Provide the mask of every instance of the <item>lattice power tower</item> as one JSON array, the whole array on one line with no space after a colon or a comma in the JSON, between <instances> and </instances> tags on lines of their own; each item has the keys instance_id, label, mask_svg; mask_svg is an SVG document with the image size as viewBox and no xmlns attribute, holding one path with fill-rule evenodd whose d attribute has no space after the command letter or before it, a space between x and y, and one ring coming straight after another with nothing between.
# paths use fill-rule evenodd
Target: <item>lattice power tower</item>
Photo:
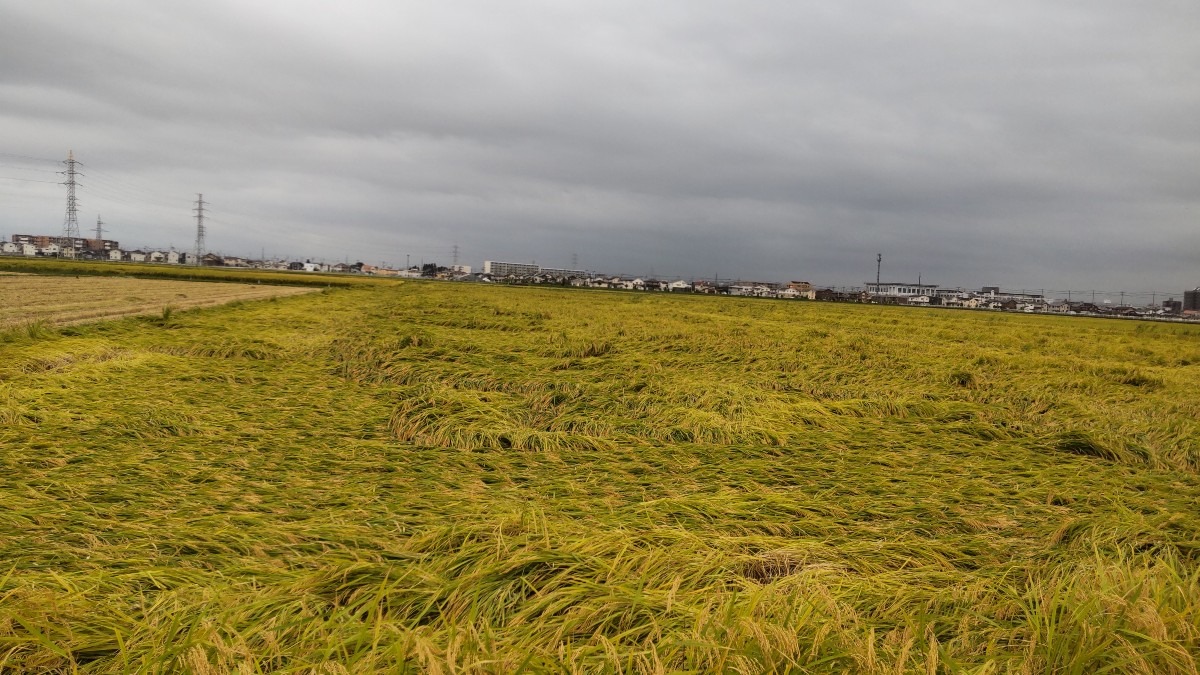
<instances>
[{"instance_id":1,"label":"lattice power tower","mask_svg":"<svg viewBox=\"0 0 1200 675\"><path fill-rule=\"evenodd\" d=\"M204 253L205 239L204 210L205 203L202 194L198 192L195 209L197 227L194 254L194 264L198 266L202 264L202 257Z\"/></svg>"},{"instance_id":2,"label":"lattice power tower","mask_svg":"<svg viewBox=\"0 0 1200 675\"><path fill-rule=\"evenodd\" d=\"M75 258L75 243L80 237L78 218L78 206L76 196L77 161L73 158L73 151L69 150L68 157L64 162L67 171L59 172L67 176L64 184L68 189L63 235L59 253L61 257Z\"/></svg>"}]
</instances>

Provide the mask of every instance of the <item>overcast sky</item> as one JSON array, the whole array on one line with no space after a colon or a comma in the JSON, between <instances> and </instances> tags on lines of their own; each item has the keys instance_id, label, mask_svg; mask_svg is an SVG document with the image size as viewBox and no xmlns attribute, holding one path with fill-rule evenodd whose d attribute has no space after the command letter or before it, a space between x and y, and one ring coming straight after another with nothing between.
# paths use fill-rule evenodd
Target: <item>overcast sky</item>
<instances>
[{"instance_id":1,"label":"overcast sky","mask_svg":"<svg viewBox=\"0 0 1200 675\"><path fill-rule=\"evenodd\" d=\"M81 162L80 228L93 230L98 213L121 245L191 248L195 192L211 203L207 247L227 254L449 264L455 244L462 264L507 260L617 272L663 276L809 280L851 286L874 279L876 253L882 253L885 280L1018 288L1180 290L1200 285L1200 4L1190 0L941 0L779 1L472 0L439 2L279 0L134 1L0 0L0 233L62 233L66 192L56 171L70 148Z\"/></svg>"}]
</instances>

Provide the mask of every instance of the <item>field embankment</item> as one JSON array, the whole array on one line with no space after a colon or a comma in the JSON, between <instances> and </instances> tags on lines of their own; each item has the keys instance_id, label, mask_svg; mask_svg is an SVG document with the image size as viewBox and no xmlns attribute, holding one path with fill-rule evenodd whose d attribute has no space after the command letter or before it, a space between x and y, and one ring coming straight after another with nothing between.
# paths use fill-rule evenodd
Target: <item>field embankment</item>
<instances>
[{"instance_id":1,"label":"field embankment","mask_svg":"<svg viewBox=\"0 0 1200 675\"><path fill-rule=\"evenodd\" d=\"M206 672L533 671L1196 673L1200 640L1200 328L1189 326L823 304L412 283L348 289L179 314L166 321L129 320L12 335L0 348L0 626L0 669L117 672L149 670Z\"/></svg>"}]
</instances>

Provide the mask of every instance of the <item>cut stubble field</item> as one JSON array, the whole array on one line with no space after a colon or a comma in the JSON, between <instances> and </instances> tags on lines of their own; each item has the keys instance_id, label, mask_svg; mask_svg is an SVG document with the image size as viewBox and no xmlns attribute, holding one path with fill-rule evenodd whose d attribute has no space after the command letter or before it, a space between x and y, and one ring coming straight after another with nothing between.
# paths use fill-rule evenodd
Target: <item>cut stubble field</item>
<instances>
[{"instance_id":1,"label":"cut stubble field","mask_svg":"<svg viewBox=\"0 0 1200 675\"><path fill-rule=\"evenodd\" d=\"M79 276L52 276L11 273L0 273L0 330L19 325L39 322L57 325L71 324L211 306L237 301L256 300L314 292L313 288L231 283L213 283L130 278Z\"/></svg>"},{"instance_id":2,"label":"cut stubble field","mask_svg":"<svg viewBox=\"0 0 1200 675\"><path fill-rule=\"evenodd\" d=\"M0 668L69 672L482 672L1197 673L1200 633L1200 332L1193 326L827 304L426 283L333 289L297 297L38 331L8 331L0 345Z\"/></svg>"}]
</instances>

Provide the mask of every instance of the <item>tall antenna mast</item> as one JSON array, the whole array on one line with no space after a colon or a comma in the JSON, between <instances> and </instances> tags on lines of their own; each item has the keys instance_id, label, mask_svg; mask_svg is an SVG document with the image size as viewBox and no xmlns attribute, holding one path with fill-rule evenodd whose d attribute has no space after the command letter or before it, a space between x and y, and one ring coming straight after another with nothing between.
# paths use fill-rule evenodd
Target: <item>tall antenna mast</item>
<instances>
[{"instance_id":1,"label":"tall antenna mast","mask_svg":"<svg viewBox=\"0 0 1200 675\"><path fill-rule=\"evenodd\" d=\"M877 253L877 269L876 288L876 292L879 293L881 263L882 257L881 253Z\"/></svg>"},{"instance_id":2,"label":"tall antenna mast","mask_svg":"<svg viewBox=\"0 0 1200 675\"><path fill-rule=\"evenodd\" d=\"M459 248L456 243L452 248L452 263L454 267L458 267L458 258Z\"/></svg>"},{"instance_id":3,"label":"tall antenna mast","mask_svg":"<svg viewBox=\"0 0 1200 675\"><path fill-rule=\"evenodd\" d=\"M204 253L205 241L204 210L204 202L202 193L198 193L195 207L197 227L194 254L194 264L198 266L201 264L201 257Z\"/></svg>"},{"instance_id":4,"label":"tall antenna mast","mask_svg":"<svg viewBox=\"0 0 1200 675\"><path fill-rule=\"evenodd\" d=\"M76 196L77 161L73 158L73 151L69 150L68 158L63 162L66 166L66 171L60 172L66 176L66 181L62 184L67 187L68 192L63 234L59 256L75 258L75 240L80 237L78 218L78 206Z\"/></svg>"},{"instance_id":5,"label":"tall antenna mast","mask_svg":"<svg viewBox=\"0 0 1200 675\"><path fill-rule=\"evenodd\" d=\"M95 233L96 231L96 240L103 240L103 222L101 219L100 214L98 214L97 219Z\"/></svg>"}]
</instances>

